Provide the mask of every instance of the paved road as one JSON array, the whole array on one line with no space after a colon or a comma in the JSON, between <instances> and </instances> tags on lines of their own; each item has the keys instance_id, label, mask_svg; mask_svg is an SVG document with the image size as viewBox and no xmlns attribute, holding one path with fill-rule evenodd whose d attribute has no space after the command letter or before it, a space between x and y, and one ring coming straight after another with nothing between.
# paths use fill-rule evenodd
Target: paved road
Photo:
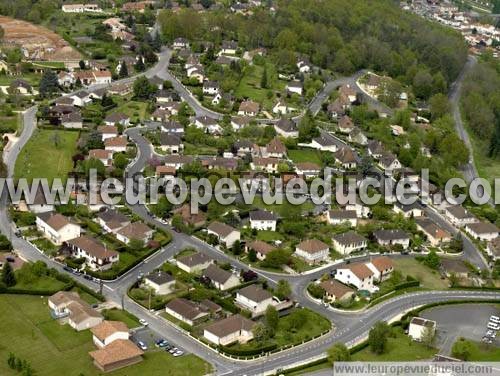
<instances>
[{"instance_id":1,"label":"paved road","mask_svg":"<svg viewBox=\"0 0 500 376\"><path fill-rule=\"evenodd\" d=\"M463 141L469 151L469 161L461 167L466 182L470 184L475 179L480 178L474 162L474 153L469 134L465 128L461 114L460 107L460 101L463 81L469 72L473 69L477 62L477 57L470 55L467 60L467 61L455 82L451 85L449 93L449 99L450 103L455 126L458 135ZM483 189L478 187L477 192L479 196L483 194ZM494 200L490 198L489 205L494 206Z\"/></svg>"}]
</instances>

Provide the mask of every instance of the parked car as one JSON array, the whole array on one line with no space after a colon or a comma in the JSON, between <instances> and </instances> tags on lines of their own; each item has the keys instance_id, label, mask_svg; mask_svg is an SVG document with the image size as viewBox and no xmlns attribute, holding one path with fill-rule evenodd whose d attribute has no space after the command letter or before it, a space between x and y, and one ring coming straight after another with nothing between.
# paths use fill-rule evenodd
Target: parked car
<instances>
[{"instance_id":1,"label":"parked car","mask_svg":"<svg viewBox=\"0 0 500 376\"><path fill-rule=\"evenodd\" d=\"M495 338L496 336L496 331L492 330L487 330L486 335L488 337Z\"/></svg>"},{"instance_id":2,"label":"parked car","mask_svg":"<svg viewBox=\"0 0 500 376\"><path fill-rule=\"evenodd\" d=\"M500 317L492 315L491 317L490 315L490 322L491 322L495 323L500 324Z\"/></svg>"},{"instance_id":3,"label":"parked car","mask_svg":"<svg viewBox=\"0 0 500 376\"><path fill-rule=\"evenodd\" d=\"M143 319L139 319L139 323L144 326L148 326L148 322L147 321Z\"/></svg>"},{"instance_id":4,"label":"parked car","mask_svg":"<svg viewBox=\"0 0 500 376\"><path fill-rule=\"evenodd\" d=\"M487 326L488 329L495 330L500 330L500 324L495 323L491 322L489 322Z\"/></svg>"},{"instance_id":5,"label":"parked car","mask_svg":"<svg viewBox=\"0 0 500 376\"><path fill-rule=\"evenodd\" d=\"M177 351L174 353L173 354L174 357L182 356L184 353L184 352L180 350L178 351Z\"/></svg>"},{"instance_id":6,"label":"parked car","mask_svg":"<svg viewBox=\"0 0 500 376\"><path fill-rule=\"evenodd\" d=\"M141 350L146 351L148 349L146 344L144 342L140 341L136 343L138 344L137 345Z\"/></svg>"},{"instance_id":7,"label":"parked car","mask_svg":"<svg viewBox=\"0 0 500 376\"><path fill-rule=\"evenodd\" d=\"M84 274L83 277L84 279L92 281L91 280L93 279L92 276L88 275L89 274Z\"/></svg>"},{"instance_id":8,"label":"parked car","mask_svg":"<svg viewBox=\"0 0 500 376\"><path fill-rule=\"evenodd\" d=\"M64 266L63 269L64 270L71 273L73 272L73 269L68 266Z\"/></svg>"}]
</instances>

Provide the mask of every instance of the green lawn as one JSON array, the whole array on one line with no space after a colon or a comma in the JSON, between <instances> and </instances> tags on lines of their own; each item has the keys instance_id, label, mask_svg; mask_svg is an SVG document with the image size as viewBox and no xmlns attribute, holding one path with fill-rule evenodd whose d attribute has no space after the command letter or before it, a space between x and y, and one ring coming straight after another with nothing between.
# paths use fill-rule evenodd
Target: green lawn
<instances>
[{"instance_id":1,"label":"green lawn","mask_svg":"<svg viewBox=\"0 0 500 376\"><path fill-rule=\"evenodd\" d=\"M470 356L468 361L485 361L483 362L498 361L500 358L500 347L496 347L495 345L490 345L480 342L473 341L466 339L464 341L470 342L471 347Z\"/></svg>"},{"instance_id":2,"label":"green lawn","mask_svg":"<svg viewBox=\"0 0 500 376\"><path fill-rule=\"evenodd\" d=\"M9 369L6 360L10 351L16 356L29 362L35 371L37 376L49 376L61 374L68 376L96 376L101 374L93 364L88 352L95 350L89 331L77 332L66 325L60 325L50 317L46 298L35 296L11 295L0 295L0 337L0 375L12 376L20 374ZM163 351L153 351L145 353L144 362L107 374L111 376L176 375L203 375L211 372L211 365L192 355L175 358Z\"/></svg>"},{"instance_id":3,"label":"green lawn","mask_svg":"<svg viewBox=\"0 0 500 376\"><path fill-rule=\"evenodd\" d=\"M401 328L391 328L395 336L394 338L390 337L388 338L387 349L385 353L379 355L372 353L369 347L366 348L352 355L352 361L413 361L431 359L437 351L437 349L429 348L423 344L412 341L408 336L404 334Z\"/></svg>"},{"instance_id":4,"label":"green lawn","mask_svg":"<svg viewBox=\"0 0 500 376\"><path fill-rule=\"evenodd\" d=\"M125 323L129 328L135 328L141 325L139 323L137 317L130 313L129 312L118 309L108 309L110 310L105 310L102 312L105 319L115 321L121 321Z\"/></svg>"},{"instance_id":5,"label":"green lawn","mask_svg":"<svg viewBox=\"0 0 500 376\"><path fill-rule=\"evenodd\" d=\"M320 152L316 150L304 149L299 149L295 150L288 150L288 155L291 160L295 163L311 162L314 163L318 164L320 166L322 165L321 154Z\"/></svg>"},{"instance_id":6,"label":"green lawn","mask_svg":"<svg viewBox=\"0 0 500 376\"><path fill-rule=\"evenodd\" d=\"M281 234L277 232L269 231L262 230L257 232L257 239L260 240L267 242L272 242L277 240L281 240L281 242L284 238Z\"/></svg>"},{"instance_id":7,"label":"green lawn","mask_svg":"<svg viewBox=\"0 0 500 376\"><path fill-rule=\"evenodd\" d=\"M0 134L7 133L14 133L18 130L20 122L20 120L19 115L15 114L12 116L0 116Z\"/></svg>"},{"instance_id":8,"label":"green lawn","mask_svg":"<svg viewBox=\"0 0 500 376\"><path fill-rule=\"evenodd\" d=\"M51 183L54 178L58 177L65 180L68 174L73 168L72 156L76 153L77 147L77 143L79 136L79 132L59 130L37 130L30 140L22 150L16 162L15 169L15 178L26 178L30 181L34 178L47 178Z\"/></svg>"},{"instance_id":9,"label":"green lawn","mask_svg":"<svg viewBox=\"0 0 500 376\"><path fill-rule=\"evenodd\" d=\"M38 291L56 291L64 288L66 285L65 283L54 278L47 276L37 277L37 278L33 280L27 281L26 282L19 278L18 277L18 281L14 287L17 289L22 289Z\"/></svg>"},{"instance_id":10,"label":"green lawn","mask_svg":"<svg viewBox=\"0 0 500 376\"><path fill-rule=\"evenodd\" d=\"M148 105L146 102L142 102L130 100L126 100L123 104L120 105L116 108L111 111L111 113L117 112L121 112L129 116L131 122L136 123L147 118L147 109Z\"/></svg>"},{"instance_id":11,"label":"green lawn","mask_svg":"<svg viewBox=\"0 0 500 376\"><path fill-rule=\"evenodd\" d=\"M399 270L405 278L408 274L409 275L419 280L422 288L437 289L445 289L449 287L449 282L445 279L441 279L439 272L431 269L419 262L412 258L394 258L393 261L395 265L395 269Z\"/></svg>"},{"instance_id":12,"label":"green lawn","mask_svg":"<svg viewBox=\"0 0 500 376\"><path fill-rule=\"evenodd\" d=\"M472 131L468 130L468 133L470 137L473 148L473 152L474 160L478 173L481 177L493 182L494 178L500 176L500 161L497 159L493 159L487 156L487 153L489 149L489 140L479 139Z\"/></svg>"}]
</instances>

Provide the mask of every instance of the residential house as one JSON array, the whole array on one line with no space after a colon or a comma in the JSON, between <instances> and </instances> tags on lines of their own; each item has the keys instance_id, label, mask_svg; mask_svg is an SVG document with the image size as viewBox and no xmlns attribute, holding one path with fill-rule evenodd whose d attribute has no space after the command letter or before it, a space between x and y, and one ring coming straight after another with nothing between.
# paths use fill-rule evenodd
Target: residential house
<instances>
[{"instance_id":1,"label":"residential house","mask_svg":"<svg viewBox=\"0 0 500 376\"><path fill-rule=\"evenodd\" d=\"M123 126L126 127L130 125L130 117L127 115L123 113L117 112L110 114L104 119L104 124L109 126L118 124Z\"/></svg>"},{"instance_id":2,"label":"residential house","mask_svg":"<svg viewBox=\"0 0 500 376\"><path fill-rule=\"evenodd\" d=\"M346 96L350 103L354 103L357 99L357 94L356 90L349 85L347 84L345 84L340 87L338 91L340 96Z\"/></svg>"},{"instance_id":3,"label":"residential house","mask_svg":"<svg viewBox=\"0 0 500 376\"><path fill-rule=\"evenodd\" d=\"M271 231L276 231L277 218L273 213L265 210L256 210L251 212L250 212L249 216L250 220L250 227L251 229Z\"/></svg>"},{"instance_id":4,"label":"residential house","mask_svg":"<svg viewBox=\"0 0 500 376\"><path fill-rule=\"evenodd\" d=\"M129 340L129 330L126 324L120 321L112 321L104 320L99 324L90 329L90 330L93 335L93 341L95 345L99 348L103 348L111 343L116 340Z\"/></svg>"},{"instance_id":5,"label":"residential house","mask_svg":"<svg viewBox=\"0 0 500 376\"><path fill-rule=\"evenodd\" d=\"M338 98L332 102L328 104L327 108L327 112L330 117L331 118L335 120L340 118L346 114L346 107L342 102L340 98Z\"/></svg>"},{"instance_id":6,"label":"residential house","mask_svg":"<svg viewBox=\"0 0 500 376\"><path fill-rule=\"evenodd\" d=\"M197 80L199 82L197 83L202 83L205 79L204 70L202 65L195 65L191 67L190 67L186 70L188 78L193 79L193 78Z\"/></svg>"},{"instance_id":7,"label":"residential house","mask_svg":"<svg viewBox=\"0 0 500 376\"><path fill-rule=\"evenodd\" d=\"M382 229L374 232L373 234L378 244L391 247L392 246L399 245L403 247L403 249L408 249L410 242L410 238L408 234L404 231L399 229L394 229L386 230Z\"/></svg>"},{"instance_id":8,"label":"residential house","mask_svg":"<svg viewBox=\"0 0 500 376\"><path fill-rule=\"evenodd\" d=\"M469 268L462 260L454 258L453 259L443 258L441 260L441 267L445 274L448 278L453 275L459 278L467 278L470 272Z\"/></svg>"},{"instance_id":9,"label":"residential house","mask_svg":"<svg viewBox=\"0 0 500 376\"><path fill-rule=\"evenodd\" d=\"M394 154L390 153L385 153L379 158L378 162L379 166L383 169L389 172L391 172L395 170L400 169L402 166L400 162Z\"/></svg>"},{"instance_id":10,"label":"residential house","mask_svg":"<svg viewBox=\"0 0 500 376\"><path fill-rule=\"evenodd\" d=\"M21 79L14 79L10 84L8 90L11 93L17 93L23 95L27 95L32 93L33 89L31 85L26 81Z\"/></svg>"},{"instance_id":11,"label":"residential house","mask_svg":"<svg viewBox=\"0 0 500 376\"><path fill-rule=\"evenodd\" d=\"M424 214L424 209L422 205L417 201L416 200L413 204L405 205L398 202L395 203L393 209L396 213L401 214L405 217L407 218L422 217Z\"/></svg>"},{"instance_id":12,"label":"residential house","mask_svg":"<svg viewBox=\"0 0 500 376\"><path fill-rule=\"evenodd\" d=\"M475 223L470 223L465 225L465 231L471 235L475 239L487 241L492 241L498 237L499 230L497 226L489 222L479 222Z\"/></svg>"},{"instance_id":13,"label":"residential house","mask_svg":"<svg viewBox=\"0 0 500 376\"><path fill-rule=\"evenodd\" d=\"M279 99L275 105L273 107L272 111L274 114L285 115L292 111L293 109L294 108L289 107L285 101L281 99Z\"/></svg>"},{"instance_id":14,"label":"residential house","mask_svg":"<svg viewBox=\"0 0 500 376\"><path fill-rule=\"evenodd\" d=\"M122 152L126 152L128 143L126 136L117 136L119 137L109 138L104 141L106 151L110 151L114 153L117 152L117 153Z\"/></svg>"},{"instance_id":15,"label":"residential house","mask_svg":"<svg viewBox=\"0 0 500 376\"><path fill-rule=\"evenodd\" d=\"M233 130L237 131L242 129L250 124L251 120L251 118L247 116L235 116L231 118L231 125L233 129Z\"/></svg>"},{"instance_id":16,"label":"residential house","mask_svg":"<svg viewBox=\"0 0 500 376\"><path fill-rule=\"evenodd\" d=\"M238 46L237 42L233 41L223 41L221 47L221 54L235 55L237 51L238 47Z\"/></svg>"},{"instance_id":17,"label":"residential house","mask_svg":"<svg viewBox=\"0 0 500 376\"><path fill-rule=\"evenodd\" d=\"M160 135L160 145L159 147L162 151L174 154L180 153L183 149L183 144L180 137L178 135L169 133L162 132Z\"/></svg>"},{"instance_id":18,"label":"residential house","mask_svg":"<svg viewBox=\"0 0 500 376\"><path fill-rule=\"evenodd\" d=\"M354 130L355 127L354 124L349 116L345 115L339 120L338 124L338 128L341 133L349 134L350 133Z\"/></svg>"},{"instance_id":19,"label":"residential house","mask_svg":"<svg viewBox=\"0 0 500 376\"><path fill-rule=\"evenodd\" d=\"M287 153L287 149L286 147L281 141L278 137L274 137L265 147L265 152L267 157L274 158L281 158L285 157Z\"/></svg>"},{"instance_id":20,"label":"residential house","mask_svg":"<svg viewBox=\"0 0 500 376\"><path fill-rule=\"evenodd\" d=\"M44 237L48 239L54 244L59 245L66 241L80 236L81 228L78 224L72 222L67 218L59 213L49 212L37 214L36 221L36 226L38 231L42 233Z\"/></svg>"},{"instance_id":21,"label":"residential house","mask_svg":"<svg viewBox=\"0 0 500 376\"><path fill-rule=\"evenodd\" d=\"M262 260L264 260L269 253L276 249L276 248L265 242L260 240L255 240L250 243L246 244L246 246L247 252L251 250L255 251L257 259Z\"/></svg>"},{"instance_id":22,"label":"residential house","mask_svg":"<svg viewBox=\"0 0 500 376\"><path fill-rule=\"evenodd\" d=\"M205 269L215 261L206 255L206 254L198 252L191 255L182 256L176 259L176 265L182 270L188 273L194 274L199 273Z\"/></svg>"},{"instance_id":23,"label":"residential house","mask_svg":"<svg viewBox=\"0 0 500 376\"><path fill-rule=\"evenodd\" d=\"M78 13L91 12L98 13L102 12L102 9L100 8L98 4L89 3L87 4L63 4L61 8L61 10L65 13Z\"/></svg>"},{"instance_id":24,"label":"residential house","mask_svg":"<svg viewBox=\"0 0 500 376\"><path fill-rule=\"evenodd\" d=\"M239 140L234 143L233 148L238 156L243 157L246 155L252 154L254 152L255 148L255 144L252 142L248 140Z\"/></svg>"},{"instance_id":25,"label":"residential house","mask_svg":"<svg viewBox=\"0 0 500 376\"><path fill-rule=\"evenodd\" d=\"M96 239L86 235L84 235L77 238L69 240L66 243L71 252L72 256L76 258L85 258L87 266L94 270L106 270L112 267L114 263L119 262L119 253L113 250L108 249L107 246Z\"/></svg>"},{"instance_id":26,"label":"residential house","mask_svg":"<svg viewBox=\"0 0 500 376\"><path fill-rule=\"evenodd\" d=\"M340 164L343 168L348 169L353 169L357 167L358 161L359 159L355 151L351 148L347 146L345 146L341 148L335 153L335 159L336 163Z\"/></svg>"},{"instance_id":27,"label":"residential house","mask_svg":"<svg viewBox=\"0 0 500 376\"><path fill-rule=\"evenodd\" d=\"M166 313L183 322L191 326L198 324L205 320L209 318L209 312L202 310L200 306L193 302L189 300L182 298L175 298L166 304L165 309Z\"/></svg>"},{"instance_id":28,"label":"residential house","mask_svg":"<svg viewBox=\"0 0 500 376\"><path fill-rule=\"evenodd\" d=\"M307 60L303 59L299 59L299 60L297 63L297 67L300 73L308 73L311 71L312 67L310 63Z\"/></svg>"},{"instance_id":29,"label":"residential house","mask_svg":"<svg viewBox=\"0 0 500 376\"><path fill-rule=\"evenodd\" d=\"M164 159L165 166L172 167L176 169L176 170L183 167L184 165L189 164L194 162L194 158L191 156L175 154L169 154L171 155L167 155Z\"/></svg>"},{"instance_id":30,"label":"residential house","mask_svg":"<svg viewBox=\"0 0 500 376\"><path fill-rule=\"evenodd\" d=\"M214 286L216 289L224 291L230 289L239 285L240 281L238 277L234 274L229 271L222 269L214 264L210 264L202 273L203 277L208 279Z\"/></svg>"},{"instance_id":31,"label":"residential house","mask_svg":"<svg viewBox=\"0 0 500 376\"><path fill-rule=\"evenodd\" d=\"M338 144L333 137L325 137L327 136L322 134L321 136L314 138L311 142L310 146L315 149L322 151L326 151L334 153L338 150Z\"/></svg>"},{"instance_id":32,"label":"residential house","mask_svg":"<svg viewBox=\"0 0 500 376\"><path fill-rule=\"evenodd\" d=\"M310 264L316 264L327 260L329 256L329 246L323 242L319 240L315 239L308 239L310 240L305 240L298 244L295 249L295 255L303 259Z\"/></svg>"},{"instance_id":33,"label":"residential house","mask_svg":"<svg viewBox=\"0 0 500 376\"><path fill-rule=\"evenodd\" d=\"M325 292L324 299L330 302L343 301L347 300L352 299L356 292L351 288L341 283L334 279L329 279L320 283L319 285Z\"/></svg>"},{"instance_id":34,"label":"residential house","mask_svg":"<svg viewBox=\"0 0 500 376\"><path fill-rule=\"evenodd\" d=\"M451 236L450 233L443 229L430 219L424 217L415 219L416 225L418 230L423 232L432 246L438 246L451 240Z\"/></svg>"},{"instance_id":35,"label":"residential house","mask_svg":"<svg viewBox=\"0 0 500 376\"><path fill-rule=\"evenodd\" d=\"M303 162L299 163L295 163L297 164L295 165L297 174L303 176L304 179L312 178L317 177L319 176L321 172L321 168L318 164L311 162Z\"/></svg>"},{"instance_id":36,"label":"residential house","mask_svg":"<svg viewBox=\"0 0 500 376\"><path fill-rule=\"evenodd\" d=\"M184 224L196 228L204 226L206 222L206 215L203 211L199 210L195 213L192 212L190 204L187 203L178 208L173 210L173 214L179 214Z\"/></svg>"},{"instance_id":37,"label":"residential house","mask_svg":"<svg viewBox=\"0 0 500 376\"><path fill-rule=\"evenodd\" d=\"M242 308L251 312L253 317L255 317L264 314L268 306L273 305L273 297L271 293L261 287L260 285L252 284L240 290L236 293L235 303Z\"/></svg>"},{"instance_id":38,"label":"residential house","mask_svg":"<svg viewBox=\"0 0 500 376\"><path fill-rule=\"evenodd\" d=\"M275 123L274 127L277 133L278 134L284 137L297 138L299 134L298 131L298 127L297 125L293 120L285 118L281 118L277 123Z\"/></svg>"},{"instance_id":39,"label":"residential house","mask_svg":"<svg viewBox=\"0 0 500 376\"><path fill-rule=\"evenodd\" d=\"M489 242L488 243L486 249L487 254L491 257L494 262L500 260L500 237L498 237L493 240Z\"/></svg>"},{"instance_id":40,"label":"residential house","mask_svg":"<svg viewBox=\"0 0 500 376\"><path fill-rule=\"evenodd\" d=\"M367 136L358 128L356 127L348 134L348 138L347 136L349 142L364 146L368 144L368 140Z\"/></svg>"},{"instance_id":41,"label":"residential house","mask_svg":"<svg viewBox=\"0 0 500 376\"><path fill-rule=\"evenodd\" d=\"M98 126L97 131L101 134L102 140L103 141L117 137L119 133L118 132L118 128L115 126Z\"/></svg>"},{"instance_id":42,"label":"residential house","mask_svg":"<svg viewBox=\"0 0 500 376\"><path fill-rule=\"evenodd\" d=\"M200 116L195 119L195 126L204 130L204 132L211 134L222 134L223 128L218 124L218 120L215 119L207 116Z\"/></svg>"},{"instance_id":43,"label":"residential house","mask_svg":"<svg viewBox=\"0 0 500 376\"><path fill-rule=\"evenodd\" d=\"M153 290L155 294L160 295L166 295L174 291L176 282L172 275L161 270L157 270L152 272L144 277L143 285L148 289Z\"/></svg>"},{"instance_id":44,"label":"residential house","mask_svg":"<svg viewBox=\"0 0 500 376\"><path fill-rule=\"evenodd\" d=\"M40 185L37 190L34 199L32 203L28 202L28 206L31 212L36 214L49 212L53 212L55 209L54 203L47 200L43 190ZM47 195L50 196L50 194Z\"/></svg>"},{"instance_id":45,"label":"residential house","mask_svg":"<svg viewBox=\"0 0 500 376\"><path fill-rule=\"evenodd\" d=\"M300 95L298 96L302 96L303 92L303 84L299 81L290 81L292 82L288 82L285 88L287 92L287 93L294 94L294 93Z\"/></svg>"},{"instance_id":46,"label":"residential house","mask_svg":"<svg viewBox=\"0 0 500 376\"><path fill-rule=\"evenodd\" d=\"M159 178L163 178L165 181L174 180L176 175L176 170L174 167L162 165L157 165L155 171L155 176Z\"/></svg>"},{"instance_id":47,"label":"residential house","mask_svg":"<svg viewBox=\"0 0 500 376\"><path fill-rule=\"evenodd\" d=\"M155 86L159 91L162 91L163 89L164 84L164 80L158 76L157 75L153 75L155 76L148 78L148 80L150 84Z\"/></svg>"},{"instance_id":48,"label":"residential house","mask_svg":"<svg viewBox=\"0 0 500 376\"><path fill-rule=\"evenodd\" d=\"M69 96L69 98L73 100L73 105L79 107L83 107L88 104L92 102L92 100L90 96L90 93L84 90L83 90Z\"/></svg>"},{"instance_id":49,"label":"residential house","mask_svg":"<svg viewBox=\"0 0 500 376\"><path fill-rule=\"evenodd\" d=\"M252 116L253 117L257 115L259 113L260 105L256 102L250 100L246 100L242 102L241 103L238 111L238 115Z\"/></svg>"},{"instance_id":50,"label":"residential house","mask_svg":"<svg viewBox=\"0 0 500 376\"><path fill-rule=\"evenodd\" d=\"M354 252L357 252L363 250L367 247L367 240L362 236L353 231L348 231L348 232L336 235L332 238L335 250L339 253L343 255L348 255Z\"/></svg>"},{"instance_id":51,"label":"residential house","mask_svg":"<svg viewBox=\"0 0 500 376\"><path fill-rule=\"evenodd\" d=\"M64 128L71 129L79 129L83 128L83 123L81 114L78 110L67 114L63 114L61 117L61 124Z\"/></svg>"},{"instance_id":52,"label":"residential house","mask_svg":"<svg viewBox=\"0 0 500 376\"><path fill-rule=\"evenodd\" d=\"M180 137L184 132L184 127L181 123L172 120L162 123L161 128L162 131L168 133L176 134Z\"/></svg>"},{"instance_id":53,"label":"residential house","mask_svg":"<svg viewBox=\"0 0 500 376\"><path fill-rule=\"evenodd\" d=\"M366 205L357 197L355 202L348 202L344 204L346 205L340 205L341 208L348 211L355 211L357 216L357 218L368 218L372 215L370 206Z\"/></svg>"},{"instance_id":54,"label":"residential house","mask_svg":"<svg viewBox=\"0 0 500 376\"><path fill-rule=\"evenodd\" d=\"M88 353L92 357L94 365L100 370L104 372L110 372L125 367L141 362L143 360L142 356L144 352L134 343L129 340L119 339L102 348Z\"/></svg>"},{"instance_id":55,"label":"residential house","mask_svg":"<svg viewBox=\"0 0 500 376\"><path fill-rule=\"evenodd\" d=\"M456 226L461 227L465 226L465 225L473 223L478 222L478 219L471 213L466 209L460 205L456 205L454 206L450 206L445 209L445 214L446 218L450 220L450 222Z\"/></svg>"},{"instance_id":56,"label":"residential house","mask_svg":"<svg viewBox=\"0 0 500 376\"><path fill-rule=\"evenodd\" d=\"M357 227L357 215L356 211L352 210L329 210L327 214L327 218L329 223L333 225L339 225L344 223L348 223L352 227Z\"/></svg>"},{"instance_id":57,"label":"residential house","mask_svg":"<svg viewBox=\"0 0 500 376\"><path fill-rule=\"evenodd\" d=\"M139 240L145 244L153 238L154 230L142 222L135 222L127 225L116 232L116 236L118 240L128 245L132 239Z\"/></svg>"},{"instance_id":58,"label":"residential house","mask_svg":"<svg viewBox=\"0 0 500 376\"><path fill-rule=\"evenodd\" d=\"M77 331L81 331L94 327L102 322L103 318L100 313L90 307L90 305L79 297L78 293L70 291L59 291L48 298L48 305L51 311L52 316L64 323L68 323L71 327Z\"/></svg>"},{"instance_id":59,"label":"residential house","mask_svg":"<svg viewBox=\"0 0 500 376\"><path fill-rule=\"evenodd\" d=\"M218 321L204 328L203 336L210 342L218 346L226 346L236 342L242 344L247 342L253 339L253 334L252 330L255 324L256 323L238 314L237 314Z\"/></svg>"},{"instance_id":60,"label":"residential house","mask_svg":"<svg viewBox=\"0 0 500 376\"><path fill-rule=\"evenodd\" d=\"M385 256L381 256L371 259L366 265L374 274L374 280L380 282L381 282L389 278L391 274L394 270L394 265L391 259Z\"/></svg>"},{"instance_id":61,"label":"residential house","mask_svg":"<svg viewBox=\"0 0 500 376\"><path fill-rule=\"evenodd\" d=\"M215 221L210 224L207 229L207 233L210 235L211 234L216 236L220 244L224 245L229 249L235 242L240 240L240 232L234 228L230 226L220 222Z\"/></svg>"},{"instance_id":62,"label":"residential house","mask_svg":"<svg viewBox=\"0 0 500 376\"><path fill-rule=\"evenodd\" d=\"M116 210L108 208L104 209L106 210L100 211L97 215L96 220L105 232L112 233L116 233L117 231L130 224L130 220L127 216Z\"/></svg>"},{"instance_id":63,"label":"residential house","mask_svg":"<svg viewBox=\"0 0 500 376\"><path fill-rule=\"evenodd\" d=\"M374 284L374 273L366 264L362 263L352 263L341 267L336 270L334 277L337 280L345 284L355 286L359 290L366 290L370 292L376 291Z\"/></svg>"},{"instance_id":64,"label":"residential house","mask_svg":"<svg viewBox=\"0 0 500 376\"><path fill-rule=\"evenodd\" d=\"M205 81L203 84L203 94L212 96L218 94L219 92L219 85L217 82L211 81Z\"/></svg>"},{"instance_id":65,"label":"residential house","mask_svg":"<svg viewBox=\"0 0 500 376\"><path fill-rule=\"evenodd\" d=\"M373 158L378 160L385 153L385 149L380 141L372 140L371 139L368 143L368 154L373 157Z\"/></svg>"},{"instance_id":66,"label":"residential house","mask_svg":"<svg viewBox=\"0 0 500 376\"><path fill-rule=\"evenodd\" d=\"M430 320L424 318L418 317L412 317L409 325L408 332L408 336L414 340L419 342L426 338L433 338L436 328L436 321Z\"/></svg>"},{"instance_id":67,"label":"residential house","mask_svg":"<svg viewBox=\"0 0 500 376\"><path fill-rule=\"evenodd\" d=\"M278 167L281 160L278 158L268 158L254 157L250 165L251 169L254 170L260 170L264 171L268 173L274 173L278 172Z\"/></svg>"}]
</instances>

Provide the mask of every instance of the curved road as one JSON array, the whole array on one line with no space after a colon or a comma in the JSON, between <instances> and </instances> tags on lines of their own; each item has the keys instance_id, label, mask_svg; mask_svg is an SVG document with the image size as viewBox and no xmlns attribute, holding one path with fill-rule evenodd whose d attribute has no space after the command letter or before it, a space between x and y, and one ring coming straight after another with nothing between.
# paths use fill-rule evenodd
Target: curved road
<instances>
[{"instance_id":1,"label":"curved road","mask_svg":"<svg viewBox=\"0 0 500 376\"><path fill-rule=\"evenodd\" d=\"M190 236L173 232L173 239L171 243L116 280L104 283L103 293L107 299L118 304L123 304L124 308L139 317L147 320L154 331L173 341L181 347L201 357L215 365L218 374L232 374L236 375L255 374L278 369L299 361L305 361L317 355L321 355L335 342L353 344L364 338L375 322L382 320L388 320L411 308L433 302L458 299L468 301L483 299L500 299L500 292L468 291L436 291L407 294L384 302L361 313L341 313L321 306L308 298L304 291L311 279L317 278L328 270L318 271L309 275L294 276L280 275L268 272L259 271L259 275L274 285L278 279L286 279L291 282L294 298L304 306L309 307L329 318L337 328L325 336L292 349L272 355L260 360L241 362L230 360L203 346L178 329L166 324L164 320L136 304L126 296L127 288L135 282L140 272L147 273L158 267L186 246L194 246L218 260L227 261L241 269L248 269L245 265L199 240ZM42 260L52 267L64 272L61 265L50 259L24 240L13 235L11 224L7 211L6 201L2 201L0 212L0 230L10 238L15 248L22 256L31 261ZM17 144L3 155L9 171L12 175L18 153L31 136L36 126L35 122L36 106L24 113L25 126ZM127 175L132 176L141 170L151 155L152 149L148 141L141 136L139 129L131 129L126 132L132 140L137 143L139 152L138 159L127 169ZM146 72L146 76L156 75L170 79L165 74L169 58L169 50L165 50L156 66ZM131 206L132 210L146 222L169 231L170 227L156 219L152 218L144 206ZM336 80L325 87L319 95L311 103L311 110L319 109L328 92L348 81ZM92 289L98 289L98 285L79 276L71 276ZM206 111L200 107L197 111Z\"/></svg>"}]
</instances>

